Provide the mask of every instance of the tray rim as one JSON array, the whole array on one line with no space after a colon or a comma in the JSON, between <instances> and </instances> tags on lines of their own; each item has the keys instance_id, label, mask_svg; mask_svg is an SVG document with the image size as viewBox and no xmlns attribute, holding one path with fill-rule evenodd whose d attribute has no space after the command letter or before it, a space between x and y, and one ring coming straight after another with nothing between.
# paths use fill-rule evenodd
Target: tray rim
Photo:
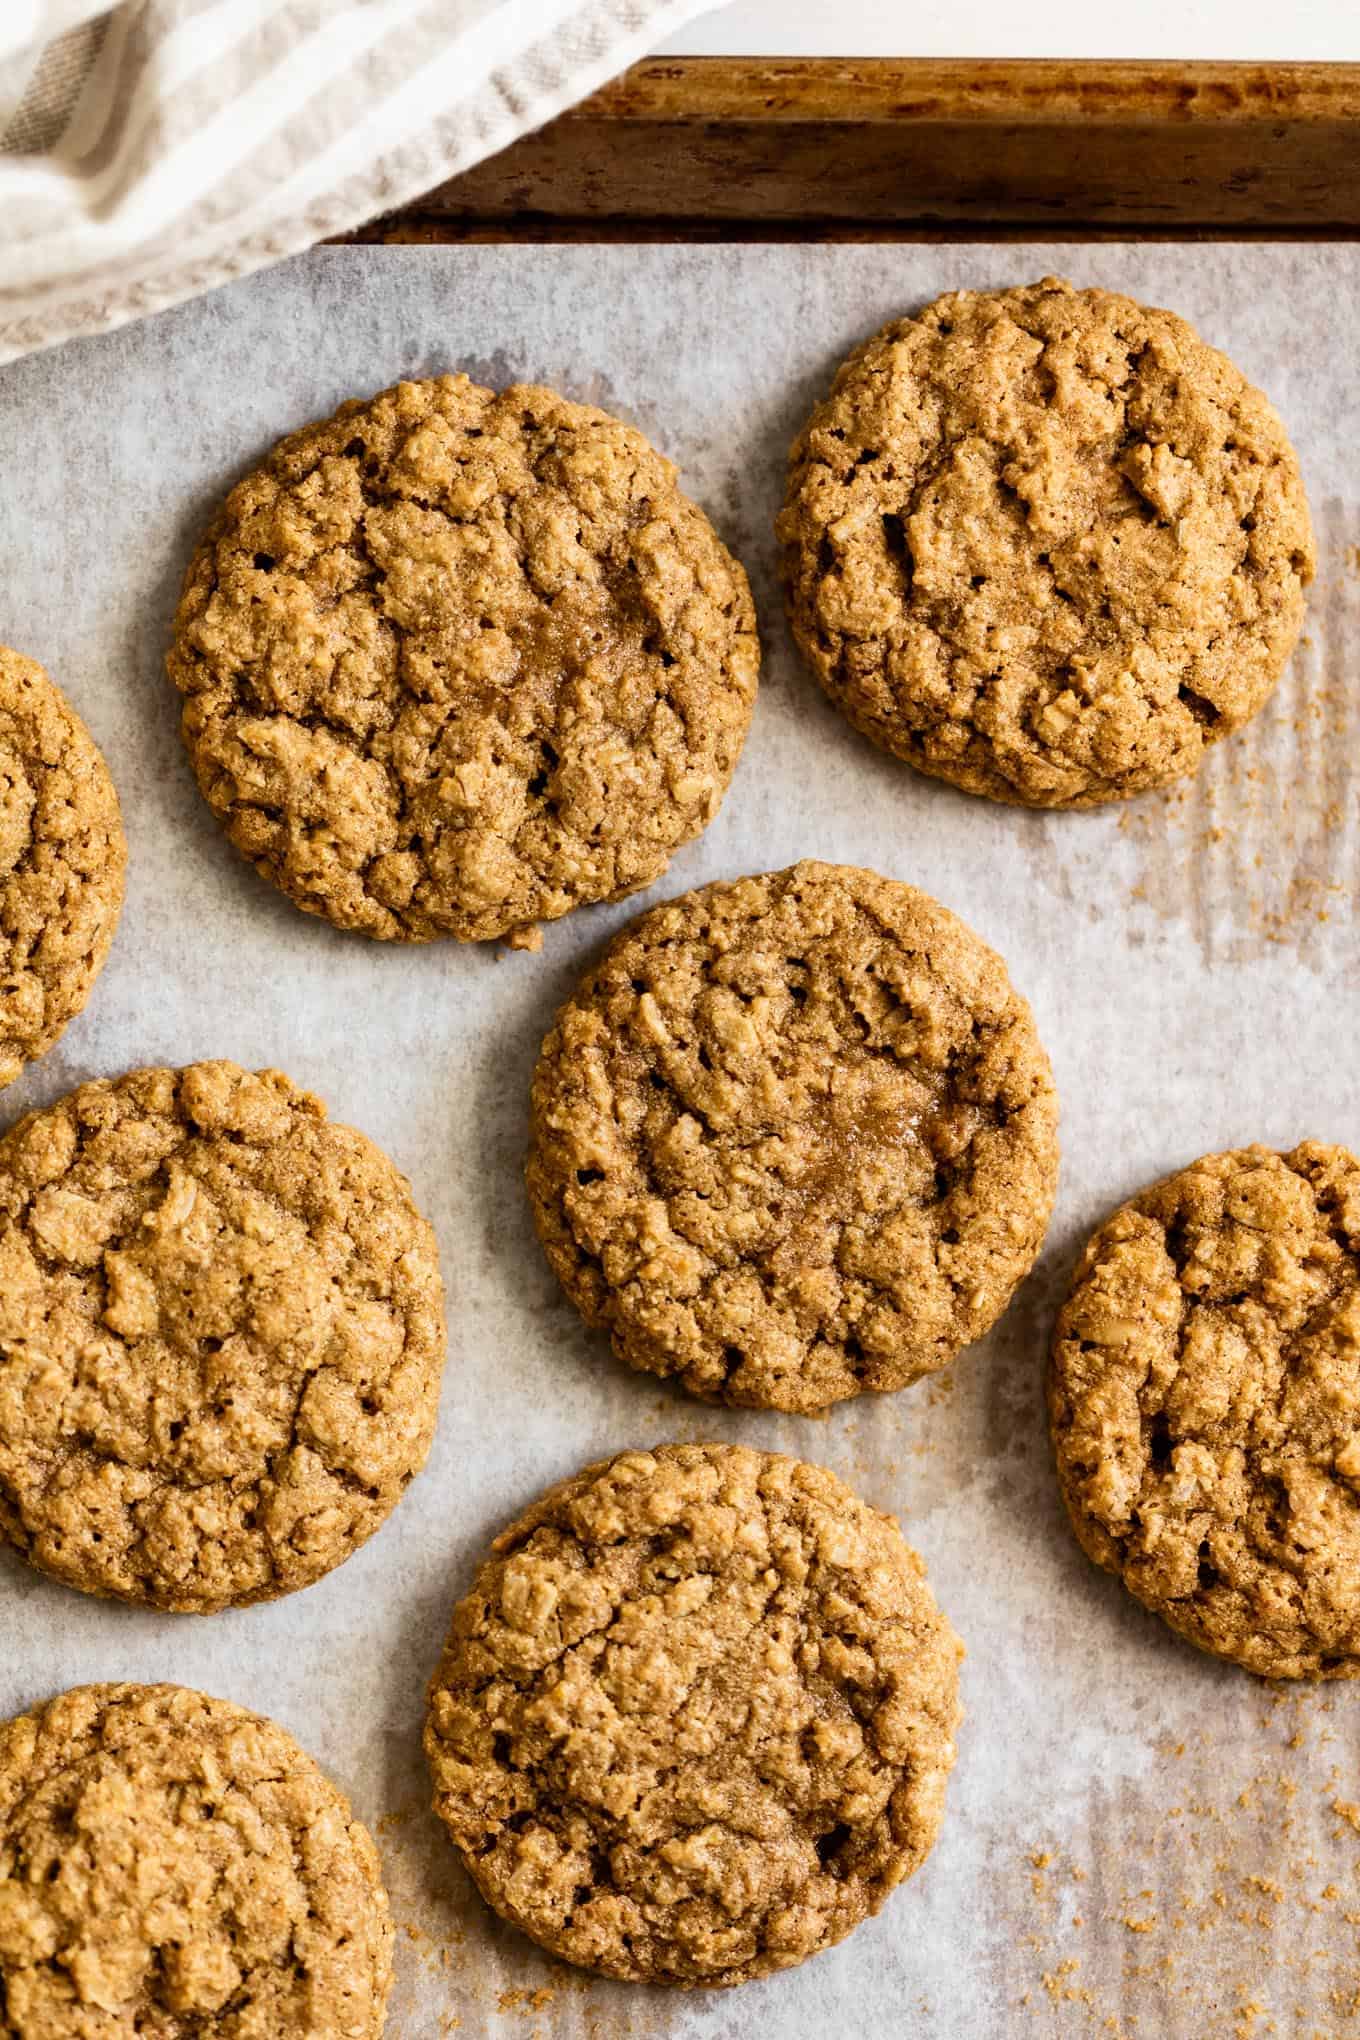
<instances>
[{"instance_id":1,"label":"tray rim","mask_svg":"<svg viewBox=\"0 0 1360 2040\"><path fill-rule=\"evenodd\" d=\"M836 238L1045 227L1071 232L1360 234L1360 63L1169 62L1160 60L746 58L700 56L645 59L549 123L359 233L364 240L711 238L717 233Z\"/></svg>"}]
</instances>

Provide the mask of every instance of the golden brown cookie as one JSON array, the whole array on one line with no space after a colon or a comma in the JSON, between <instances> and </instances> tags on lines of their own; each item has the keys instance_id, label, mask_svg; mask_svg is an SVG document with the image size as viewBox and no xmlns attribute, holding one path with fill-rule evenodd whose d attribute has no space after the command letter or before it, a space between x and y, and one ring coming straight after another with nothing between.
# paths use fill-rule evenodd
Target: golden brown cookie
<instances>
[{"instance_id":1,"label":"golden brown cookie","mask_svg":"<svg viewBox=\"0 0 1360 2040\"><path fill-rule=\"evenodd\" d=\"M674 468L628 425L542 388L518 386L496 394L459 376L397 386L288 438L230 495L188 568L168 669L184 700L183 733L200 787L236 847L301 908L379 939L534 937L534 923L648 885L715 814L743 745L757 685L758 645L747 579L700 510L677 489Z\"/></svg>"},{"instance_id":2,"label":"golden brown cookie","mask_svg":"<svg viewBox=\"0 0 1360 2040\"><path fill-rule=\"evenodd\" d=\"M1050 1413L1061 1488L1077 1535L1087 1554L1189 1641L1267 1677L1354 1677L1360 1670L1360 1163L1344 1148L1308 1141L1284 1155L1260 1146L1209 1156L1146 1190L1114 1214L1087 1243L1056 1329L1049 1383Z\"/></svg>"},{"instance_id":3,"label":"golden brown cookie","mask_svg":"<svg viewBox=\"0 0 1360 2040\"><path fill-rule=\"evenodd\" d=\"M784 1457L717 1443L624 1453L556 1486L499 1537L461 1604L431 1687L425 1740L439 1813L487 1902L558 1957L624 1980L727 1986L793 1966L843 1938L925 1860L940 1825L958 1721L957 1666L962 1650L893 1518L869 1507L827 1470Z\"/></svg>"},{"instance_id":4,"label":"golden brown cookie","mask_svg":"<svg viewBox=\"0 0 1360 2040\"><path fill-rule=\"evenodd\" d=\"M288 1734L266 1718L175 1685L104 1684L79 1687L0 1726L0 2033L20 2040L268 2040L378 2040L391 1983L393 1933L377 1850L343 1796Z\"/></svg>"},{"instance_id":5,"label":"golden brown cookie","mask_svg":"<svg viewBox=\"0 0 1360 2040\"><path fill-rule=\"evenodd\" d=\"M869 338L848 360L792 450L786 504L778 521L793 632L828 693L860 731L921 770L997 800L1060 808L1089 806L1164 785L1196 769L1206 747L1241 727L1264 704L1296 642L1315 559L1308 509L1296 458L1275 410L1229 361L1173 314L1050 278L1032 288L950 294Z\"/></svg>"},{"instance_id":6,"label":"golden brown cookie","mask_svg":"<svg viewBox=\"0 0 1360 2040\"><path fill-rule=\"evenodd\" d=\"M89 1083L51 1107L28 1115L0 1143L0 1531L33 1565L82 1590L181 1611L207 1612L282 1595L311 1583L343 1561L381 1525L425 1460L434 1430L445 1340L436 1242L396 1167L363 1134L328 1121L322 1103L273 1070L253 1075L226 1061Z\"/></svg>"},{"instance_id":7,"label":"golden brown cookie","mask_svg":"<svg viewBox=\"0 0 1360 2040\"><path fill-rule=\"evenodd\" d=\"M616 1353L636 1369L678 1377L691 1393L731 1403L810 1413L861 1391L895 1389L947 1364L996 1320L1040 1249L1057 1184L1057 1104L1048 1059L1000 958L948 910L909 886L851 867L805 862L778 873L709 886L657 908L623 930L557 1016L533 1076L527 1183L535 1220L551 1265L589 1326L609 1330Z\"/></svg>"},{"instance_id":8,"label":"golden brown cookie","mask_svg":"<svg viewBox=\"0 0 1360 2040\"><path fill-rule=\"evenodd\" d=\"M0 1087L14 1081L26 1065L51 1047L85 1004L109 951L123 901L126 847L118 799L103 758L84 723L38 664L0 645Z\"/></svg>"}]
</instances>

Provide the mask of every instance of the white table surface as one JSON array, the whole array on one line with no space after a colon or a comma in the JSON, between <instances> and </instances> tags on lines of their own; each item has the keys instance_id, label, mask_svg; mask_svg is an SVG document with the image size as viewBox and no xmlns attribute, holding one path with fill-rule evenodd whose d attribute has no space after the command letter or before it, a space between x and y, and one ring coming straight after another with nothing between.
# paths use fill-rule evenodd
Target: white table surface
<instances>
[{"instance_id":1,"label":"white table surface","mask_svg":"<svg viewBox=\"0 0 1360 2040\"><path fill-rule=\"evenodd\" d=\"M666 53L788 56L1052 57L1360 61L1360 7L1351 0L1142 0L1137 8L1094 7L1086 0L1052 0L1034 10L989 0L962 7L954 0L843 0L741 0L700 17L663 46Z\"/></svg>"}]
</instances>

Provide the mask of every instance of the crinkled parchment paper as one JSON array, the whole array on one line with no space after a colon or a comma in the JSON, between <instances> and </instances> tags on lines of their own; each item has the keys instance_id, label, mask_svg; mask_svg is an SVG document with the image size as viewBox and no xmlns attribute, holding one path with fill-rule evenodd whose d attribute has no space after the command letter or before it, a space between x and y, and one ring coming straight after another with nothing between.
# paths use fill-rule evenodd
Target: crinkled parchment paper
<instances>
[{"instance_id":1,"label":"crinkled parchment paper","mask_svg":"<svg viewBox=\"0 0 1360 2040\"><path fill-rule=\"evenodd\" d=\"M110 965L64 1043L0 1101L4 1120L92 1075L218 1054L284 1068L393 1153L438 1229L450 1301L450 1359L430 1466L378 1538L336 1574L287 1602L209 1619L160 1617L82 1598L0 1556L0 1712L82 1679L177 1679L267 1710L315 1753L378 1831L401 1932L393 2036L732 2036L1168 2035L1360 2034L1360 1686L1278 1693L1190 1651L1082 1559L1059 1513L1041 1414L1042 1349L1080 1237L1117 1199L1206 1149L1315 1135L1360 1147L1357 991L1360 687L1360 249L1347 245L509 248L324 250L176 312L0 371L0 637L43 660L91 723L121 790L132 850L128 904ZM1052 1051L1064 1112L1062 1189L1046 1252L998 1330L944 1378L813 1421L707 1410L619 1367L562 1301L533 1240L519 1177L529 1072L537 1043L579 968L634 906L582 912L548 929L541 955L377 946L301 917L236 859L191 785L160 660L186 552L216 498L285 431L392 380L462 367L484 381L542 380L631 417L670 455L753 574L767 653L749 748L719 819L650 896L808 855L867 863L936 893L1004 953ZM423 1687L453 1603L490 1533L545 1484L612 1449L710 1434L820 1459L902 1519L969 1651L960 1753L944 1833L926 1869L848 1942L797 1972L731 1993L674 1995L571 1976L484 1911L430 1816L419 1742ZM792 656L778 602L771 531L788 440L851 342L947 287L1025 282L1053 269L1179 309L1271 393L1299 445L1322 556L1304 642L1269 708L1183 791L1089 814L1044 816L970 800L880 755L839 719Z\"/></svg>"}]
</instances>

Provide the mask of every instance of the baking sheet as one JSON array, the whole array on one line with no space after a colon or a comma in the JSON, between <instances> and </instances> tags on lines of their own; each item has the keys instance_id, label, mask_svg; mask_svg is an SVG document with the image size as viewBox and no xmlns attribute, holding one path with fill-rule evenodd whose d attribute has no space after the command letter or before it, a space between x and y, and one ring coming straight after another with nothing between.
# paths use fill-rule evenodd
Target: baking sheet
<instances>
[{"instance_id":1,"label":"baking sheet","mask_svg":"<svg viewBox=\"0 0 1360 2040\"><path fill-rule=\"evenodd\" d=\"M77 1596L0 1556L0 1713L83 1679L174 1679L257 1706L287 1725L341 1783L379 1836L400 1931L394 2038L823 2035L1232 2035L1360 2033L1360 1687L1274 1691L1183 1646L1081 1557L1059 1513L1040 1409L1041 1354L1079 1239L1116 1200L1205 1150L1318 1135L1360 1148L1360 1064L1355 1056L1360 662L1360 248L1351 245L352 249L320 251L179 311L0 370L0 637L46 663L92 725L122 794L132 854L127 907L110 965L64 1042L0 1101L3 1122L92 1075L219 1054L284 1068L392 1152L437 1228L450 1300L450 1352L437 1442L427 1470L382 1533L338 1573L286 1602L211 1618L159 1617ZM936 1381L811 1420L710 1410L620 1367L563 1302L533 1240L520 1181L528 1076L538 1041L581 966L636 905L583 912L549 928L541 955L377 946L301 917L236 859L192 787L160 658L186 552L215 499L285 431L387 381L459 367L485 381L542 380L631 417L669 454L751 571L766 644L762 692L746 753L719 819L646 898L810 855L869 864L936 893L1004 953L1050 1048L1064 1109L1062 1190L1044 1256L996 1332ZM454 1602L491 1532L545 1485L593 1457L636 1444L709 1435L820 1459L901 1518L965 1642L965 1722L944 1832L927 1867L847 1943L796 1972L736 1992L682 1995L585 1979L557 1966L484 1910L430 1815L419 1741L423 1689ZM949 287L1026 282L1051 270L1176 307L1272 394L1299 445L1322 558L1303 645L1269 708L1184 790L1090 815L1040 816L968 799L879 755L837 716L793 657L778 604L771 530L787 443L842 353L869 329Z\"/></svg>"}]
</instances>

